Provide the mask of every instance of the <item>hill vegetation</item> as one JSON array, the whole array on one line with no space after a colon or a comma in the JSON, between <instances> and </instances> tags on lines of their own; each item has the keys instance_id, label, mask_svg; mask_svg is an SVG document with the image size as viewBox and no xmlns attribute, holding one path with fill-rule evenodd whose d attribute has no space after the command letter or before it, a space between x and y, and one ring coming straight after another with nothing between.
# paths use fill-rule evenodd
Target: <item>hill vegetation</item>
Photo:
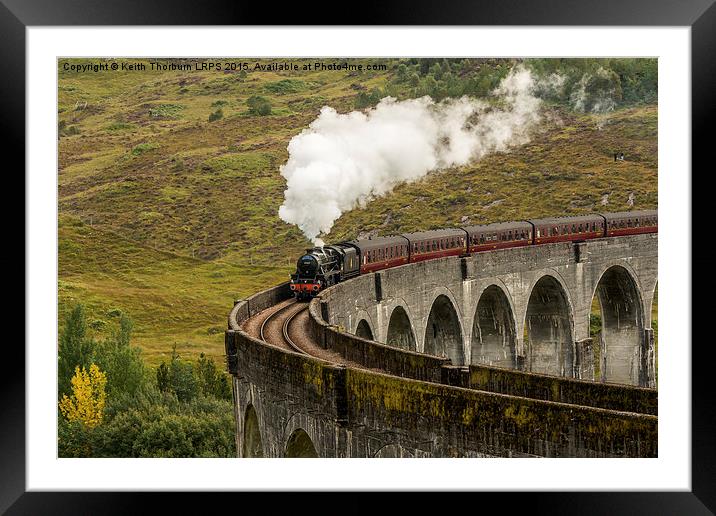
<instances>
[{"instance_id":1,"label":"hill vegetation","mask_svg":"<svg viewBox=\"0 0 716 516\"><path fill-rule=\"evenodd\" d=\"M388 71L215 72L196 71L77 73L63 71L63 59L58 63L59 211L59 295L60 330L78 302L85 306L88 336L100 340L109 338L122 314L134 321L133 338L151 369L172 360L172 350L184 357L205 356L223 362L223 330L233 301L287 279L298 254L310 244L298 229L281 221L277 214L286 184L278 169L288 159L287 143L311 123L325 104L343 112L368 108L388 94L401 99L429 94L437 99L466 94L485 98L515 64L516 60L384 59ZM587 212L655 208L657 204L657 149L656 60L538 60L523 62L547 82L560 87L544 89L544 123L528 144L463 167L432 173L418 182L399 186L392 193L342 215L327 238L333 240L465 224ZM613 161L614 152L624 152L624 162Z\"/></svg>"}]
</instances>

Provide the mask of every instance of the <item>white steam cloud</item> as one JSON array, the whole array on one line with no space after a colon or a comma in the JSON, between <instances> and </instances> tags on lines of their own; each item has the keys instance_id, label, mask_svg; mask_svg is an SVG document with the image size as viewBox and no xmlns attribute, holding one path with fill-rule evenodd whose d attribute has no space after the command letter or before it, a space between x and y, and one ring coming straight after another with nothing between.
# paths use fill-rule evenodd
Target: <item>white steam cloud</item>
<instances>
[{"instance_id":1,"label":"white steam cloud","mask_svg":"<svg viewBox=\"0 0 716 516\"><path fill-rule=\"evenodd\" d=\"M492 107L486 102L471 98L450 99L437 103L429 97L400 101L390 97L383 98L376 107L365 112L337 113L332 107L323 107L318 117L309 127L293 138L288 145L289 159L280 169L287 182L284 202L279 211L280 218L299 227L308 239L320 246L324 242L317 236L328 234L341 214L389 192L398 184L417 180L431 171L466 164L494 151L504 151L511 146L528 143L531 130L540 122L539 109L541 102L535 95L536 81L527 69L518 66L510 72L493 93L499 100L498 107Z\"/></svg>"},{"instance_id":2,"label":"white steam cloud","mask_svg":"<svg viewBox=\"0 0 716 516\"><path fill-rule=\"evenodd\" d=\"M619 79L613 72L611 73L601 67L592 74L583 74L581 78L572 91L570 97L570 103L575 111L582 112L589 112L599 116L596 122L596 126L600 131L609 121L609 113L613 111L617 107L616 99L622 95L617 92L617 88Z\"/></svg>"}]
</instances>

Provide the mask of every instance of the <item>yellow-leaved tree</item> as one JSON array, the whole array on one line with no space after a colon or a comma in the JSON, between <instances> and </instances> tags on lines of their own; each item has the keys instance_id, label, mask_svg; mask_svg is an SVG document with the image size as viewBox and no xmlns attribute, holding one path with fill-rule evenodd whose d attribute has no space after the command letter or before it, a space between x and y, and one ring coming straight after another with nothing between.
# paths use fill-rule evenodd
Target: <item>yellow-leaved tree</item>
<instances>
[{"instance_id":1,"label":"yellow-leaved tree","mask_svg":"<svg viewBox=\"0 0 716 516\"><path fill-rule=\"evenodd\" d=\"M71 380L72 396L64 395L59 404L59 408L64 417L69 421L79 421L89 428L93 428L101 423L106 397L105 387L107 382L106 375L97 365L91 364L88 373L84 368L76 367L74 375Z\"/></svg>"}]
</instances>

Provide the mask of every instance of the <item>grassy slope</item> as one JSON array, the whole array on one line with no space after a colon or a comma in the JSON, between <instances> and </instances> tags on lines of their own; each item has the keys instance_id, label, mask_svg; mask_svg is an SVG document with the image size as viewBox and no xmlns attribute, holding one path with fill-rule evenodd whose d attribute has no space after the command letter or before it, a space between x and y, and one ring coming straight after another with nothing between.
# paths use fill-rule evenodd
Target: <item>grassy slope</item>
<instances>
[{"instance_id":1,"label":"grassy slope","mask_svg":"<svg viewBox=\"0 0 716 516\"><path fill-rule=\"evenodd\" d=\"M168 354L172 344L190 354L206 351L217 358L223 354L223 328L233 300L286 279L295 258L308 243L297 229L282 222L277 216L285 184L277 169L287 159L287 142L315 118L323 104L348 112L359 89L385 85L389 73L316 72L292 74L293 84L277 84L288 75L276 73L253 73L242 79L236 73L196 72L152 72L74 75L59 71L59 118L80 134L61 137L59 145L59 293L60 321L75 301L87 302L89 317L100 335L112 327L111 309L119 308L135 319L136 337L152 364ZM657 206L656 157L657 107L649 106L613 112L601 130L595 118L548 107L542 129L528 145L488 157L473 165L432 174L415 184L400 186L391 194L343 215L327 240L355 237L358 232L372 230L382 234L460 224L592 211L626 209L630 193L634 195L634 209ZM275 114L257 118L246 113L245 100L256 93L270 98ZM222 100L223 119L210 123L206 120ZM628 161L614 164L611 153L623 151ZM608 195L606 207L599 202Z\"/></svg>"}]
</instances>

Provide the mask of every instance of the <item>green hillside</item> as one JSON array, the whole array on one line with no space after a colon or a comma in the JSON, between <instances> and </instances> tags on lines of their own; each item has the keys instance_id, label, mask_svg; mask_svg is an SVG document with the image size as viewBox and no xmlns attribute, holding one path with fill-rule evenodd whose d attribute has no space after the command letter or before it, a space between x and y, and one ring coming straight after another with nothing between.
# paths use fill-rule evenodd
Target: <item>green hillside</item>
<instances>
[{"instance_id":1,"label":"green hillside","mask_svg":"<svg viewBox=\"0 0 716 516\"><path fill-rule=\"evenodd\" d=\"M118 310L129 315L135 322L134 342L141 345L149 362L155 365L168 357L175 342L180 353L196 355L203 351L219 360L223 355L223 331L234 300L287 279L300 252L310 244L298 229L281 221L277 214L286 184L278 169L288 159L287 143L313 121L324 104L345 112L373 103L386 94L404 98L433 90L439 98L460 87L488 90L515 64L510 60L490 60L454 65L451 72L422 69L424 63L384 60L388 71L254 72L179 71L155 72L77 73L64 71L62 64L87 62L83 60L59 61L59 165L58 186L59 282L58 286L60 322L78 301L84 303L94 332L101 335L112 330ZM384 234L454 225L564 214L657 207L657 108L656 103L625 101L607 115L575 112L562 98L545 102L543 125L528 144L503 153L492 154L469 166L432 173L416 183L397 187L392 193L344 214L337 222L327 240L350 238L369 231ZM271 114L262 115L247 101L257 95L271 102ZM614 151L626 154L623 163L612 160ZM634 88L619 94L626 100Z\"/></svg>"}]
</instances>

